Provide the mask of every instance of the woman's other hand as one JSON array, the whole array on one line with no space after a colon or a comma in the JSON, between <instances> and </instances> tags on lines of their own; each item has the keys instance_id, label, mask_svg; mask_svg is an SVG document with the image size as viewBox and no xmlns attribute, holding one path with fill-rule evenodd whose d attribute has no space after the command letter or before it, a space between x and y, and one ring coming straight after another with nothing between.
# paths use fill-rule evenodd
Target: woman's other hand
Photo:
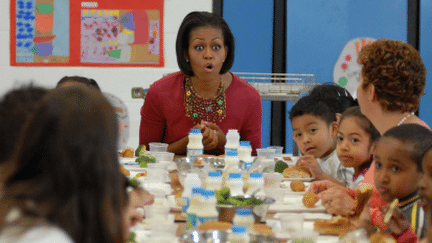
<instances>
[{"instance_id":1,"label":"woman's other hand","mask_svg":"<svg viewBox=\"0 0 432 243\"><path fill-rule=\"evenodd\" d=\"M327 180L321 180L319 181L315 181L310 185L309 190L310 191L315 192L313 193L318 194L326 190L337 186L338 187L343 187L331 181Z\"/></svg>"},{"instance_id":2,"label":"woman's other hand","mask_svg":"<svg viewBox=\"0 0 432 243\"><path fill-rule=\"evenodd\" d=\"M205 122L204 125L209 128L215 131L215 135L217 136L217 145L218 146L214 147L218 149L220 154L222 154L224 153L224 149L226 142L226 136L220 127L214 123L209 122Z\"/></svg>"},{"instance_id":3,"label":"woman's other hand","mask_svg":"<svg viewBox=\"0 0 432 243\"><path fill-rule=\"evenodd\" d=\"M350 195L347 190L347 189L341 186L334 186L318 194L318 195L321 200L322 204L325 208L326 212L331 214L345 216L349 216L354 215L354 208L356 203L354 199Z\"/></svg>"}]
</instances>

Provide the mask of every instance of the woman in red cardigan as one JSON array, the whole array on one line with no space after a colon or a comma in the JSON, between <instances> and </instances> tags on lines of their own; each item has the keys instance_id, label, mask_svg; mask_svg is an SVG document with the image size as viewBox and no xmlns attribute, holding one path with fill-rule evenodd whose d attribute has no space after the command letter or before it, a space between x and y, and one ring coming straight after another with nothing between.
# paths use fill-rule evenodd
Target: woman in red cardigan
<instances>
[{"instance_id":1,"label":"woman in red cardigan","mask_svg":"<svg viewBox=\"0 0 432 243\"><path fill-rule=\"evenodd\" d=\"M255 88L229 71L234 61L234 38L227 24L219 15L206 12L191 12L184 19L180 27L176 42L177 61L181 71L162 78L151 85L145 99L144 105L141 109L140 144L147 145L151 142L163 142L169 144L168 151L178 154L185 154L188 141L188 134L191 128L198 128L202 130L204 150L206 154L223 154L226 141L225 135L229 129L237 129L241 140L250 141L253 149L261 148L261 135L262 109L260 97Z\"/></svg>"}]
</instances>

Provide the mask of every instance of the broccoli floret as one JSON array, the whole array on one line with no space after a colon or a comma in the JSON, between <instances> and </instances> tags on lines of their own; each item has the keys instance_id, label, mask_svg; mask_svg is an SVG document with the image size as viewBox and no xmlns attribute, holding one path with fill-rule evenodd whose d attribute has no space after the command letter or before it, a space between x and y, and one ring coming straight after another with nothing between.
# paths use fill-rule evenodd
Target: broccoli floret
<instances>
[{"instance_id":1,"label":"broccoli floret","mask_svg":"<svg viewBox=\"0 0 432 243\"><path fill-rule=\"evenodd\" d=\"M144 156L145 155L147 151L146 150L146 146L144 145L140 145L135 151L135 156L140 157L140 156Z\"/></svg>"},{"instance_id":2,"label":"broccoli floret","mask_svg":"<svg viewBox=\"0 0 432 243\"><path fill-rule=\"evenodd\" d=\"M216 190L215 193L215 195L217 199L217 203L220 204L226 204L227 202L228 197L229 199L230 192L229 188L225 187L220 190Z\"/></svg>"},{"instance_id":3,"label":"broccoli floret","mask_svg":"<svg viewBox=\"0 0 432 243\"><path fill-rule=\"evenodd\" d=\"M278 160L277 162L276 160L275 167L274 171L279 173L283 173L284 170L289 167L288 164L287 164L284 162L280 160Z\"/></svg>"},{"instance_id":4,"label":"broccoli floret","mask_svg":"<svg viewBox=\"0 0 432 243\"><path fill-rule=\"evenodd\" d=\"M135 161L139 163L143 162L150 163L155 163L156 161L154 157L153 156L149 156L146 155L138 157Z\"/></svg>"}]
</instances>

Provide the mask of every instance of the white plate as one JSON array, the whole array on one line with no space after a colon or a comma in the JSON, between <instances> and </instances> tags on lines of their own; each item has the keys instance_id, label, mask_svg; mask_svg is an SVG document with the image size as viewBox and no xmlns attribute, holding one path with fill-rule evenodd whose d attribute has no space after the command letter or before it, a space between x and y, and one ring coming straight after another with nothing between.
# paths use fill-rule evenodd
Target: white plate
<instances>
[{"instance_id":1,"label":"white plate","mask_svg":"<svg viewBox=\"0 0 432 243\"><path fill-rule=\"evenodd\" d=\"M305 207L302 201L303 196L301 195L296 195L290 194L292 195L286 195L284 198L283 203L275 203L270 205L269 210L269 211L276 212L296 212L301 213L305 212L314 213L320 212L318 213L323 213L325 212L325 208L321 204L321 200L320 200L316 203L314 207L311 208Z\"/></svg>"},{"instance_id":2,"label":"white plate","mask_svg":"<svg viewBox=\"0 0 432 243\"><path fill-rule=\"evenodd\" d=\"M136 161L137 157L130 158L124 157L119 157L119 161L121 164L136 163L134 164L138 163Z\"/></svg>"},{"instance_id":3,"label":"white plate","mask_svg":"<svg viewBox=\"0 0 432 243\"><path fill-rule=\"evenodd\" d=\"M309 177L311 178L284 178L283 176L282 181L300 181L309 182L314 180L316 178Z\"/></svg>"}]
</instances>

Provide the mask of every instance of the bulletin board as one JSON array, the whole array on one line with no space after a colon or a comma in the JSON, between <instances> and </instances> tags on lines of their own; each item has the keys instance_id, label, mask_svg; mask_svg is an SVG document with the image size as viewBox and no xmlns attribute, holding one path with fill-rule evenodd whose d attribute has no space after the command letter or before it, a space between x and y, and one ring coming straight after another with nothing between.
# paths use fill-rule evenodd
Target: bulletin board
<instances>
[{"instance_id":1,"label":"bulletin board","mask_svg":"<svg viewBox=\"0 0 432 243\"><path fill-rule=\"evenodd\" d=\"M97 1L53 0L11 0L10 57L11 66L99 66L104 67L141 66L164 67L163 44L163 0L153 0L149 1L137 0L101 0Z\"/></svg>"}]
</instances>

